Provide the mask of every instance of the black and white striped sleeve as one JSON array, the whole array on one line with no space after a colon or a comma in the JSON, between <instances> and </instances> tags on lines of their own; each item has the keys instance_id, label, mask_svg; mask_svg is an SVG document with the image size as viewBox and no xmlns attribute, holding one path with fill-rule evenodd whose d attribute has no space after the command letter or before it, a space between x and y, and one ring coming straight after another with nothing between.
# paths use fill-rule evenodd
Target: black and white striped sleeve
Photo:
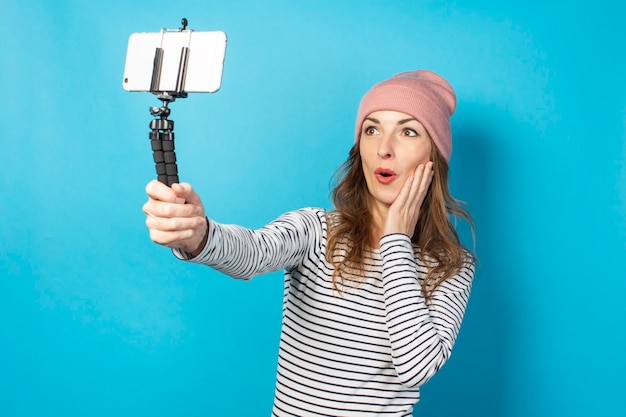
<instances>
[{"instance_id":1,"label":"black and white striped sleeve","mask_svg":"<svg viewBox=\"0 0 626 417\"><path fill-rule=\"evenodd\" d=\"M253 230L238 225L222 224L209 220L209 234L206 246L198 256L191 258L185 252L178 250L172 251L180 259L209 266L234 278L249 279L255 276L295 266L301 261L308 249L320 239L322 227L323 210L308 208L286 213L267 225L259 229Z\"/></svg>"},{"instance_id":2,"label":"black and white striped sleeve","mask_svg":"<svg viewBox=\"0 0 626 417\"><path fill-rule=\"evenodd\" d=\"M408 236L399 234L392 234L381 238L381 253L383 260L383 282L387 324L392 348L392 359L398 375L403 384L410 387L424 385L445 363L449 357L459 331L468 300L474 273L473 263L468 263L454 276L442 283L433 293L432 303L426 304L418 277L418 271L426 272L425 266L417 264L412 245Z\"/></svg>"}]
</instances>

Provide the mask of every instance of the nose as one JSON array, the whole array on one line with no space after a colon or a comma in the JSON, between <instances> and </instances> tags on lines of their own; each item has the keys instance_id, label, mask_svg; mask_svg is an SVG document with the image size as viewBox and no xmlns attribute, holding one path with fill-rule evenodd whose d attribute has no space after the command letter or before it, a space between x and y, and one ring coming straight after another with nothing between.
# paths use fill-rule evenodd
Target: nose
<instances>
[{"instance_id":1,"label":"nose","mask_svg":"<svg viewBox=\"0 0 626 417\"><path fill-rule=\"evenodd\" d=\"M384 135L381 140L378 147L377 154L380 158L384 159L388 159L393 157L394 153L393 151L393 147L391 139L388 135Z\"/></svg>"}]
</instances>

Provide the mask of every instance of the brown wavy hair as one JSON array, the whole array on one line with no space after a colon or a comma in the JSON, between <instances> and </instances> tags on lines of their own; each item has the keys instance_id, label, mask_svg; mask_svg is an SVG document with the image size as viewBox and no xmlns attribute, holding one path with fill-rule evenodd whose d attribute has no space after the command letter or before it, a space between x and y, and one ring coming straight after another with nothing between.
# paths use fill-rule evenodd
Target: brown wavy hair
<instances>
[{"instance_id":1,"label":"brown wavy hair","mask_svg":"<svg viewBox=\"0 0 626 417\"><path fill-rule=\"evenodd\" d=\"M411 241L419 247L422 260L428 268L422 287L423 293L427 301L431 300L433 292L443 282L454 275L469 261L475 261L474 253L462 245L451 217L465 219L470 225L474 234L474 226L471 216L464 203L453 198L450 192L448 183L449 165L433 143L431 154L433 165L433 178L420 210L420 214ZM371 197L364 177L358 141L350 151L348 158L339 168L335 176L336 185L332 191L331 196L335 209L328 213L328 247L326 258L335 268L332 278L334 287L340 292L340 285L344 285L347 280L359 280L364 269L364 254L371 247L373 217L369 208Z\"/></svg>"}]
</instances>

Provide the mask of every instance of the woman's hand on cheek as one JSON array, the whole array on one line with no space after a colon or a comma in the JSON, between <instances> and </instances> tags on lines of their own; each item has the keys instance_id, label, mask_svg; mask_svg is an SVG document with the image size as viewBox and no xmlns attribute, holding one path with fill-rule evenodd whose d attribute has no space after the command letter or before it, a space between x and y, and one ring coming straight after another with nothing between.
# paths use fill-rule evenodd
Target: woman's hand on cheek
<instances>
[{"instance_id":1,"label":"woman's hand on cheek","mask_svg":"<svg viewBox=\"0 0 626 417\"><path fill-rule=\"evenodd\" d=\"M389 209L385 223L384 230L384 235L395 233L401 233L412 237L420 214L421 207L432 180L433 174L433 163L430 161L424 164L420 164L416 169L413 175L407 178L400 192Z\"/></svg>"}]
</instances>

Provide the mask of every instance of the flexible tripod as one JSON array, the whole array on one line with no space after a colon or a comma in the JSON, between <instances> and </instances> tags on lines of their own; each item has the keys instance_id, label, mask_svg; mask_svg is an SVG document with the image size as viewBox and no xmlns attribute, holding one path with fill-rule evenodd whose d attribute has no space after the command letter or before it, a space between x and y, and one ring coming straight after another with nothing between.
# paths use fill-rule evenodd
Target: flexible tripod
<instances>
[{"instance_id":1,"label":"flexible tripod","mask_svg":"<svg viewBox=\"0 0 626 417\"><path fill-rule=\"evenodd\" d=\"M158 90L160 81L163 59L163 49L159 47L155 51L150 91L162 101L162 107L151 107L150 112L153 117L158 117L150 122L151 131L149 136L153 153L153 158L156 166L157 180L168 186L179 182L174 140L174 121L168 119L172 110L167 106L178 98L186 98L185 85L186 72L189 54L189 47L181 48L177 79L175 91L162 92ZM187 19L183 18L181 31L185 31L188 23Z\"/></svg>"},{"instance_id":2,"label":"flexible tripod","mask_svg":"<svg viewBox=\"0 0 626 417\"><path fill-rule=\"evenodd\" d=\"M162 94L157 97L162 101L162 107L151 107L150 112L152 116L157 117L150 122L151 131L149 135L151 143L158 181L169 186L179 182L177 162L176 159L174 137L174 121L168 119L171 111L168 105L175 100L175 97L166 94Z\"/></svg>"}]
</instances>

